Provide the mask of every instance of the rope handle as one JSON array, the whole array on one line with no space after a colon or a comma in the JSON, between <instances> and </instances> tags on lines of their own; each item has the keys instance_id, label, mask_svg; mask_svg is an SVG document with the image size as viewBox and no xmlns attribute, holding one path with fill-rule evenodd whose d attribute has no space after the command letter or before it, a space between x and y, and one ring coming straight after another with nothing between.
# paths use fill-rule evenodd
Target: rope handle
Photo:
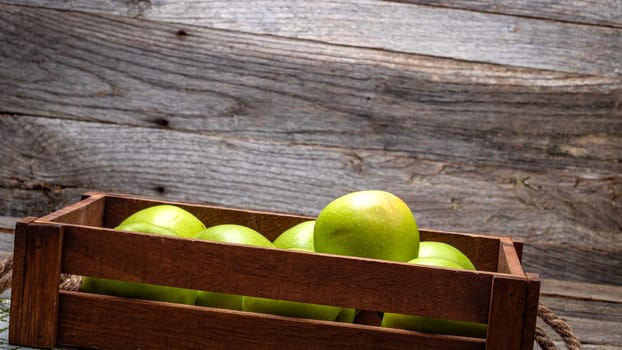
<instances>
[{"instance_id":1,"label":"rope handle","mask_svg":"<svg viewBox=\"0 0 622 350\"><path fill-rule=\"evenodd\" d=\"M547 307L539 303L537 316L553 329L556 333L560 335L569 350L580 350L580 343L576 335L569 324L563 320ZM0 261L0 293L10 288L12 279L13 254L11 254ZM536 341L542 350L558 350L558 348L543 329L538 325L535 330L535 337ZM65 274L61 274L60 281L60 289L77 291L80 286L81 280L80 276Z\"/></svg>"}]
</instances>

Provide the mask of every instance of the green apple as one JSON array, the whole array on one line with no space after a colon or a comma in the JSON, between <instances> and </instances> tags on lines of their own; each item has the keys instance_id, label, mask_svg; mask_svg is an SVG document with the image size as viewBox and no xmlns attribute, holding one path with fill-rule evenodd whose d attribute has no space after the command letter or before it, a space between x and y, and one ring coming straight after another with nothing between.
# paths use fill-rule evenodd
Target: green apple
<instances>
[{"instance_id":1,"label":"green apple","mask_svg":"<svg viewBox=\"0 0 622 350\"><path fill-rule=\"evenodd\" d=\"M196 291L194 290L172 287L149 284L121 281L99 278L83 277L81 283L80 290L84 292L111 295L132 298L161 301L193 305L196 300Z\"/></svg>"},{"instance_id":2,"label":"green apple","mask_svg":"<svg viewBox=\"0 0 622 350\"><path fill-rule=\"evenodd\" d=\"M468 270L475 270L476 268L468 257L461 251L448 243L432 241L424 241L420 242L418 258L437 257L443 258L451 261Z\"/></svg>"},{"instance_id":3,"label":"green apple","mask_svg":"<svg viewBox=\"0 0 622 350\"><path fill-rule=\"evenodd\" d=\"M196 239L230 243L237 244L242 244L263 247L268 247L273 248L274 246L271 241L260 233L246 226L234 224L222 224L218 225L212 226L201 231L196 235Z\"/></svg>"},{"instance_id":4,"label":"green apple","mask_svg":"<svg viewBox=\"0 0 622 350\"><path fill-rule=\"evenodd\" d=\"M265 313L284 316L305 318L332 321L336 320L345 309L335 306L314 304L283 300L279 300L259 297L245 296L243 299L243 310L252 312ZM349 320L351 312L349 309L343 316L345 320Z\"/></svg>"},{"instance_id":5,"label":"green apple","mask_svg":"<svg viewBox=\"0 0 622 350\"><path fill-rule=\"evenodd\" d=\"M397 328L437 334L442 334L481 338L486 338L487 324L460 321L453 321L435 318L423 317L398 314L385 313L381 325L382 327Z\"/></svg>"},{"instance_id":6,"label":"green apple","mask_svg":"<svg viewBox=\"0 0 622 350\"><path fill-rule=\"evenodd\" d=\"M316 220L314 231L314 246L316 252L363 257L405 262L417 257L419 246L419 234L416 221L408 205L400 198L388 192L375 190L367 190L349 193L334 200L321 210Z\"/></svg>"},{"instance_id":7,"label":"green apple","mask_svg":"<svg viewBox=\"0 0 622 350\"><path fill-rule=\"evenodd\" d=\"M250 296L243 296L243 310L252 312L265 313L284 316L304 318L351 323L353 322L356 314L356 310L352 308L345 308L334 306L300 302ZM288 250L304 251L307 252L313 252L312 250L298 247L293 247Z\"/></svg>"},{"instance_id":8,"label":"green apple","mask_svg":"<svg viewBox=\"0 0 622 350\"><path fill-rule=\"evenodd\" d=\"M482 338L486 338L487 325L480 323L460 321L400 314L392 313L384 313L381 324L382 327L398 328L438 334L444 334L473 337ZM464 269L463 267L449 260L436 257L427 257L425 258L416 258L408 262L410 263L457 269Z\"/></svg>"},{"instance_id":9,"label":"green apple","mask_svg":"<svg viewBox=\"0 0 622 350\"><path fill-rule=\"evenodd\" d=\"M98 294L103 294L134 298L163 301L187 304L195 304L196 298L196 291L188 289L157 285L114 280L84 276L81 283L80 290L86 292ZM132 222L120 225L115 228L117 230L137 232L173 236L177 236L173 231L164 227L142 222Z\"/></svg>"},{"instance_id":10,"label":"green apple","mask_svg":"<svg viewBox=\"0 0 622 350\"><path fill-rule=\"evenodd\" d=\"M154 234L164 235L171 236L178 236L175 232L165 227L152 224L144 222L135 222L129 223L119 225L114 229L118 230L134 232Z\"/></svg>"},{"instance_id":11,"label":"green apple","mask_svg":"<svg viewBox=\"0 0 622 350\"><path fill-rule=\"evenodd\" d=\"M348 323L353 323L355 318L357 314L357 310L354 308L342 308L341 312L339 314L336 319L337 322Z\"/></svg>"},{"instance_id":12,"label":"green apple","mask_svg":"<svg viewBox=\"0 0 622 350\"><path fill-rule=\"evenodd\" d=\"M314 234L315 220L308 220L295 225L281 233L273 242L273 243L276 248L284 249L299 248L314 251L314 243L313 245Z\"/></svg>"},{"instance_id":13,"label":"green apple","mask_svg":"<svg viewBox=\"0 0 622 350\"><path fill-rule=\"evenodd\" d=\"M191 213L184 209L173 205L156 205L138 211L126 218L119 226L123 226L128 224L141 223L145 223L162 227L174 232L178 236L188 238L194 238L197 233L205 229L205 225L196 217Z\"/></svg>"},{"instance_id":14,"label":"green apple","mask_svg":"<svg viewBox=\"0 0 622 350\"><path fill-rule=\"evenodd\" d=\"M260 233L246 226L234 224L223 224L210 227L198 233L196 239L256 246L263 247L274 247L273 243ZM197 291L196 305L238 310L242 310L243 306L242 296L234 294L212 292L208 291Z\"/></svg>"}]
</instances>

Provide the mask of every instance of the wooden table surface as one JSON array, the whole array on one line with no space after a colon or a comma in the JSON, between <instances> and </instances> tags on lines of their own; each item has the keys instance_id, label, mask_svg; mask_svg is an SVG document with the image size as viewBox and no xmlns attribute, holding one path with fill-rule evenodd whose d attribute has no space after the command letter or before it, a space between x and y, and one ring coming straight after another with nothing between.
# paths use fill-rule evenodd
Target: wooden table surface
<instances>
[{"instance_id":1,"label":"wooden table surface","mask_svg":"<svg viewBox=\"0 0 622 350\"><path fill-rule=\"evenodd\" d=\"M92 1L0 0L0 230L10 231L17 217L42 215L76 201L82 193L91 190L112 191L254 209L314 215L335 196L357 189L378 188L393 192L408 201L421 227L510 236L525 240L524 267L544 278L541 300L571 323L586 349L622 349L622 17L622 7L617 0L544 1L346 0L185 1L113 0ZM12 236L0 234L3 250L10 250Z\"/></svg>"}]
</instances>

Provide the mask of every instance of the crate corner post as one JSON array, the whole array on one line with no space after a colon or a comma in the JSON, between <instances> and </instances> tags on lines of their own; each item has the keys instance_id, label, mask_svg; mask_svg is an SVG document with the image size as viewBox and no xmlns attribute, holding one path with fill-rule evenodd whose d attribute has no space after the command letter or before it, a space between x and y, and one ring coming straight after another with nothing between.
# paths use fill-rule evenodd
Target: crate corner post
<instances>
[{"instance_id":1,"label":"crate corner post","mask_svg":"<svg viewBox=\"0 0 622 350\"><path fill-rule=\"evenodd\" d=\"M539 305L539 299L541 283L539 275L534 273L526 273L527 280L526 293L526 299L523 324L522 346L520 350L532 350L535 338L535 330L537 322L537 316Z\"/></svg>"},{"instance_id":2,"label":"crate corner post","mask_svg":"<svg viewBox=\"0 0 622 350\"><path fill-rule=\"evenodd\" d=\"M488 327L486 341L486 350L521 350L525 316L524 311L527 300L527 290L524 280L519 278L502 276L495 276L492 281Z\"/></svg>"},{"instance_id":3,"label":"crate corner post","mask_svg":"<svg viewBox=\"0 0 622 350\"><path fill-rule=\"evenodd\" d=\"M58 292L61 269L61 259L63 230L60 225L36 222L36 218L26 218L17 223L15 233L13 279L12 283L10 321L9 328L9 343L15 345L45 348L54 348L56 341L56 334L58 310Z\"/></svg>"}]
</instances>

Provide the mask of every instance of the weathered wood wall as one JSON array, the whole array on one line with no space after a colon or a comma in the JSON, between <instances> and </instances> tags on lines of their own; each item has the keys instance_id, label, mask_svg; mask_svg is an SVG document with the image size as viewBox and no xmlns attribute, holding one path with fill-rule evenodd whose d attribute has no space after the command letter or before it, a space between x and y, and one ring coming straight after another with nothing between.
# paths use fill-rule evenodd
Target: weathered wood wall
<instances>
[{"instance_id":1,"label":"weathered wood wall","mask_svg":"<svg viewBox=\"0 0 622 350\"><path fill-rule=\"evenodd\" d=\"M120 1L1 1L0 13L0 217L39 215L74 201L86 190L107 190L240 207L315 215L333 197L355 189L382 188L398 194L410 204L421 227L507 235L525 239L526 269L551 278L622 285L622 163L622 8L590 1L558 1L556 5L528 5L524 2L404 1Z\"/></svg>"}]
</instances>

